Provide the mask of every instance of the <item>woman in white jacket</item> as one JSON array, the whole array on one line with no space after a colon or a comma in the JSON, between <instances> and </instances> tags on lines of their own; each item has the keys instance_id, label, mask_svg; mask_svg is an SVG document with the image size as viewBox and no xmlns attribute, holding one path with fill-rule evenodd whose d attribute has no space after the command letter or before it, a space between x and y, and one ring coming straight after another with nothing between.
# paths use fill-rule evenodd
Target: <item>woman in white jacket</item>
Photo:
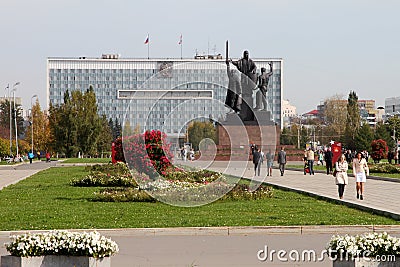
<instances>
[{"instance_id":1,"label":"woman in white jacket","mask_svg":"<svg viewBox=\"0 0 400 267\"><path fill-rule=\"evenodd\" d=\"M342 154L338 161L335 164L336 171L335 182L338 186L338 191L340 200L341 199L343 199L343 196L345 187L348 183L348 177L347 172L348 168L348 164L346 160L346 158L344 154Z\"/></svg>"},{"instance_id":2,"label":"woman in white jacket","mask_svg":"<svg viewBox=\"0 0 400 267\"><path fill-rule=\"evenodd\" d=\"M357 199L363 200L364 183L366 182L366 176L369 176L369 170L368 165L365 158L362 158L362 156L361 152L358 152L356 156L357 157L353 159L352 167L353 169L353 173L356 178L356 183Z\"/></svg>"}]
</instances>

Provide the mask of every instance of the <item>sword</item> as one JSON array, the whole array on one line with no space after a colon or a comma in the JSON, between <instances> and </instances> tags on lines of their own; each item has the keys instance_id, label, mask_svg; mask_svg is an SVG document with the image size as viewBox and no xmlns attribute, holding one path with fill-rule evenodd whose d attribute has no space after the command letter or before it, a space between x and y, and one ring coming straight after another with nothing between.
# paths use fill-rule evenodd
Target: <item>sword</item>
<instances>
[{"instance_id":1,"label":"sword","mask_svg":"<svg viewBox=\"0 0 400 267\"><path fill-rule=\"evenodd\" d=\"M229 63L229 44L227 39L226 44L226 63Z\"/></svg>"}]
</instances>

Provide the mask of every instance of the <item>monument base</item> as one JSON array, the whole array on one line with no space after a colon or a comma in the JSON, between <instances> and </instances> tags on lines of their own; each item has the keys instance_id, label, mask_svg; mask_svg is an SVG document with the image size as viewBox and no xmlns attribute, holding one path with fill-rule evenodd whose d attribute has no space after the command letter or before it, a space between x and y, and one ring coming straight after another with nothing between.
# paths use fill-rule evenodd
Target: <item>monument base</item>
<instances>
[{"instance_id":1,"label":"monument base","mask_svg":"<svg viewBox=\"0 0 400 267\"><path fill-rule=\"evenodd\" d=\"M218 141L217 152L214 160L251 160L250 145L254 143L257 147L261 148L264 153L270 151L274 153L280 141L280 127L270 120L270 112L266 111L254 111L254 115L259 120L247 121L242 121L236 113L227 114L226 119L218 125Z\"/></svg>"}]
</instances>

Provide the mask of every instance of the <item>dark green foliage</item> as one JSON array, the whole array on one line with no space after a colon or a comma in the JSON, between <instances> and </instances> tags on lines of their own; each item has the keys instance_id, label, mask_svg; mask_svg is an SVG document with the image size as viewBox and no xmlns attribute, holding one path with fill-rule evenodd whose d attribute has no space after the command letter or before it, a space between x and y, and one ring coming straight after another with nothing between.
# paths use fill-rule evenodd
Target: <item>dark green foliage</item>
<instances>
[{"instance_id":1,"label":"dark green foliage","mask_svg":"<svg viewBox=\"0 0 400 267\"><path fill-rule=\"evenodd\" d=\"M389 147L393 147L394 145L394 141L390 135L390 129L388 124L384 124L383 122L379 122L376 126L375 130L374 139L376 140L380 139L385 140Z\"/></svg>"},{"instance_id":2,"label":"dark green foliage","mask_svg":"<svg viewBox=\"0 0 400 267\"><path fill-rule=\"evenodd\" d=\"M216 130L212 122L207 121L207 122L196 121L192 121L188 127L188 134L189 142L191 142L193 147L195 150L199 150L199 145L202 140L208 138L212 140L216 143Z\"/></svg>"},{"instance_id":3,"label":"dark green foliage","mask_svg":"<svg viewBox=\"0 0 400 267\"><path fill-rule=\"evenodd\" d=\"M354 150L356 149L355 138L360 127L360 111L358 105L358 98L357 94L353 91L352 90L349 94L347 108L347 116L344 140L345 138L345 144L348 149Z\"/></svg>"},{"instance_id":4,"label":"dark green foliage","mask_svg":"<svg viewBox=\"0 0 400 267\"><path fill-rule=\"evenodd\" d=\"M76 156L79 151L86 155L96 155L106 149L107 143L111 145L111 138L110 131L104 117L100 117L97 113L97 107L95 94L91 86L85 93L78 91L72 91L71 94L67 91L64 95L64 103L60 105L50 107L49 112L49 119L51 131L54 136L54 141L53 146L55 151L65 153L67 157Z\"/></svg>"},{"instance_id":5,"label":"dark green foliage","mask_svg":"<svg viewBox=\"0 0 400 267\"><path fill-rule=\"evenodd\" d=\"M374 138L373 133L370 126L366 123L364 123L357 133L355 137L354 143L357 151L367 150L370 154L371 152L371 143Z\"/></svg>"}]
</instances>

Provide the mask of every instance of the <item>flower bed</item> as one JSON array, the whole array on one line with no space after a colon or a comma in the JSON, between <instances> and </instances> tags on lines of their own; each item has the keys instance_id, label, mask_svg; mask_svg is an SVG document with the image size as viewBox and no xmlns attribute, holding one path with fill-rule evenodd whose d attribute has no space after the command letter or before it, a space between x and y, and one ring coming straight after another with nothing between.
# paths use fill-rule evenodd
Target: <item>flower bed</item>
<instances>
[{"instance_id":1,"label":"flower bed","mask_svg":"<svg viewBox=\"0 0 400 267\"><path fill-rule=\"evenodd\" d=\"M342 236L337 235L332 237L329 243L327 248L329 255L335 259L352 259L364 257L370 257L370 258L378 256L387 255L398 257L400 256L400 238L392 237L385 232L383 233L368 233L360 235L352 236L348 235Z\"/></svg>"},{"instance_id":2,"label":"flower bed","mask_svg":"<svg viewBox=\"0 0 400 267\"><path fill-rule=\"evenodd\" d=\"M232 186L225 183L204 184L173 181L164 181L160 180L149 183L143 188L110 188L104 189L97 193L95 193L94 201L117 202L155 202L157 197L158 200L166 200L176 202L176 203L206 201L210 199L233 200L255 200L273 197L273 190L271 187L262 185L256 191L250 191L249 186L243 184Z\"/></svg>"},{"instance_id":3,"label":"flower bed","mask_svg":"<svg viewBox=\"0 0 400 267\"><path fill-rule=\"evenodd\" d=\"M90 173L84 177L79 179L72 179L70 183L72 186L87 187L95 186L104 187L112 186L119 187L134 187L138 185L124 162L115 164L99 165L95 165L86 168L89 168Z\"/></svg>"},{"instance_id":4,"label":"flower bed","mask_svg":"<svg viewBox=\"0 0 400 267\"><path fill-rule=\"evenodd\" d=\"M398 165L394 165L387 163L380 163L378 164L371 164L369 167L370 173L400 173L400 166Z\"/></svg>"},{"instance_id":5,"label":"flower bed","mask_svg":"<svg viewBox=\"0 0 400 267\"><path fill-rule=\"evenodd\" d=\"M8 252L13 256L26 257L30 257L50 255L81 256L85 256L97 258L101 258L113 256L119 251L118 246L115 242L101 235L97 232L85 232L81 233L77 232L61 231L56 230L48 232L40 233L17 235L11 236L12 241L5 244Z\"/></svg>"}]
</instances>

